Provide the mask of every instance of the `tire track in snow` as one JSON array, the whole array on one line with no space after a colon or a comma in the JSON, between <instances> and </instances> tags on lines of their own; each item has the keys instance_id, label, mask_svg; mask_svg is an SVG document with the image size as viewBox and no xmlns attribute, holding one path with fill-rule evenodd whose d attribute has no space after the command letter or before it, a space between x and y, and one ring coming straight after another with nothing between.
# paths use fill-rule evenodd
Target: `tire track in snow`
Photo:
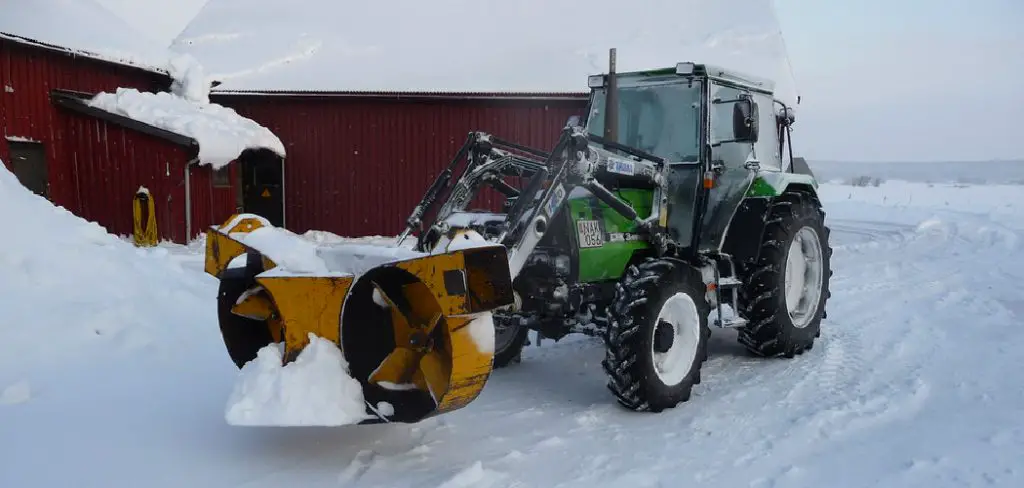
<instances>
[{"instance_id":1,"label":"tire track in snow","mask_svg":"<svg viewBox=\"0 0 1024 488\"><path fill-rule=\"evenodd\" d=\"M908 248L921 240L907 231L913 226L898 226L900 239L885 248L876 248L879 263L864 262L863 256L856 256L858 263L848 261L853 255L837 253L833 261L837 269L829 308L833 319L824 321L822 334L814 349L795 359L794 366L785 372L801 376L780 399L778 411L784 411L784 422L794 426L782 436L759 441L746 453L736 459L734 465L756 471L767 469L765 452L789 453L790 458L808 452L808 447L830 442L913 415L926 403L932 386L918 377L920 366L909 370L878 370L885 360L920 353L905 345L923 341L930 331L924 320L913 316L900 317L884 307L865 307L863 304L891 302L895 291L909 294L909 301L925 302L940 299L948 290L941 286L908 287L908 281L940 282L934 268L911 262L892 262L893 250L909 253ZM949 241L927 243L931 249L949 252ZM871 349L865 347L863 337L873 337ZM882 327L873 324L901 323L900 327ZM870 224L864 234L877 235Z\"/></svg>"},{"instance_id":2,"label":"tire track in snow","mask_svg":"<svg viewBox=\"0 0 1024 488\"><path fill-rule=\"evenodd\" d=\"M913 231L913 226L890 222L829 217L827 225L831 230L833 245L833 250L858 250L862 248L875 248L885 244L896 246L905 241Z\"/></svg>"}]
</instances>

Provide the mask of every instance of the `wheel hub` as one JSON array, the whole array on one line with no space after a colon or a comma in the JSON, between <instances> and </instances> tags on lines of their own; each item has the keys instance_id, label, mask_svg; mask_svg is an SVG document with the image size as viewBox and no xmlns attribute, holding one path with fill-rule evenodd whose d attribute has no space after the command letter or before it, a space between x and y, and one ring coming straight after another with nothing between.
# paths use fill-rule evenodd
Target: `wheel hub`
<instances>
[{"instance_id":1,"label":"wheel hub","mask_svg":"<svg viewBox=\"0 0 1024 488\"><path fill-rule=\"evenodd\" d=\"M653 348L654 352L661 354L668 352L673 345L675 332L672 324L660 319L656 326L654 335Z\"/></svg>"},{"instance_id":2,"label":"wheel hub","mask_svg":"<svg viewBox=\"0 0 1024 488\"><path fill-rule=\"evenodd\" d=\"M785 279L785 298L789 317L796 328L804 328L810 323L817 310L822 289L823 269L822 249L817 232L813 228L803 227L795 235L789 249L786 262Z\"/></svg>"},{"instance_id":3,"label":"wheel hub","mask_svg":"<svg viewBox=\"0 0 1024 488\"><path fill-rule=\"evenodd\" d=\"M651 336L651 351L655 373L662 382L669 386L677 385L688 375L697 356L700 339L700 320L694 300L685 293L676 293L665 301L657 317Z\"/></svg>"},{"instance_id":4,"label":"wheel hub","mask_svg":"<svg viewBox=\"0 0 1024 488\"><path fill-rule=\"evenodd\" d=\"M519 319L516 315L506 316L499 314L494 314L493 319L495 330L495 351L501 351L508 347L510 343L514 340L520 329Z\"/></svg>"}]
</instances>

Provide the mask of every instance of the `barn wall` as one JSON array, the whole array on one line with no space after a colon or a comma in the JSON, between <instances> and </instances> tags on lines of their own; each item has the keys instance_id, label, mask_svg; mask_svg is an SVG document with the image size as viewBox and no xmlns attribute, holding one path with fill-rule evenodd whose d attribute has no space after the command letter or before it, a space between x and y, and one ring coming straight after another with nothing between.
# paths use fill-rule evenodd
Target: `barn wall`
<instances>
[{"instance_id":1,"label":"barn wall","mask_svg":"<svg viewBox=\"0 0 1024 488\"><path fill-rule=\"evenodd\" d=\"M50 94L55 88L87 92L112 91L119 87L131 87L149 91L166 89L170 79L158 74L81 57L74 57L58 52L0 39L0 156L5 162L9 160L7 137L20 137L44 143L50 182L49 194L55 204L63 206L76 213L81 203L77 199L72 170L75 158L74 152L62 152L63 145L57 110L50 101Z\"/></svg>"},{"instance_id":2,"label":"barn wall","mask_svg":"<svg viewBox=\"0 0 1024 488\"><path fill-rule=\"evenodd\" d=\"M61 108L56 133L60 134L57 150L68 157L64 169L70 178L68 191L74 192L73 199L79 203L73 212L83 218L97 223L116 235L131 235L133 229L132 200L140 185L150 189L156 211L159 238L181 243L185 242L184 167L189 158L188 149L178 144L89 116Z\"/></svg>"},{"instance_id":3,"label":"barn wall","mask_svg":"<svg viewBox=\"0 0 1024 488\"><path fill-rule=\"evenodd\" d=\"M585 112L585 100L438 99L434 100L386 98L259 96L215 96L215 102L229 106L269 128L282 139L288 152L285 163L287 228L294 231L324 230L347 236L368 235L393 235L400 232L404 220L437 174L451 159L472 130L488 131L504 139L543 149L550 149L555 143L568 116Z\"/></svg>"},{"instance_id":4,"label":"barn wall","mask_svg":"<svg viewBox=\"0 0 1024 488\"><path fill-rule=\"evenodd\" d=\"M206 165L190 166L191 224L189 240L193 239L203 233L212 225L219 225L225 222L230 216L238 211L236 204L236 184L238 168L238 163L232 163L223 170L227 172L227 186L215 183L214 172L211 167Z\"/></svg>"}]
</instances>

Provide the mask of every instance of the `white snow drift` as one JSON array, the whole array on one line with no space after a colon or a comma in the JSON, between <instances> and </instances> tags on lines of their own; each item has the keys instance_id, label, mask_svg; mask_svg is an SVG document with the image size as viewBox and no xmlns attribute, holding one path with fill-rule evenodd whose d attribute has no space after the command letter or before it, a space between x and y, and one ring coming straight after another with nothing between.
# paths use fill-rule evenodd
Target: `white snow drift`
<instances>
[{"instance_id":1,"label":"white snow drift","mask_svg":"<svg viewBox=\"0 0 1024 488\"><path fill-rule=\"evenodd\" d=\"M225 419L232 425L336 426L354 424L368 417L360 383L349 375L348 365L339 348L328 340L309 334L310 345L301 352L294 362L282 367L282 344L267 345L260 350L256 359L246 364L228 402Z\"/></svg>"},{"instance_id":2,"label":"white snow drift","mask_svg":"<svg viewBox=\"0 0 1024 488\"><path fill-rule=\"evenodd\" d=\"M195 85L183 84L181 90L188 97L166 92L144 92L134 89L120 88L114 93L99 93L89 101L89 105L184 136L193 138L199 143L199 161L218 169L233 161L246 149L266 148L283 157L286 149L280 139L268 129L228 108L214 103L203 103L204 93L196 91ZM190 66L185 70L199 69Z\"/></svg>"},{"instance_id":3,"label":"white snow drift","mask_svg":"<svg viewBox=\"0 0 1024 488\"><path fill-rule=\"evenodd\" d=\"M0 338L0 390L4 388L3 380L18 380L7 376L36 365L58 367L84 351L90 354L152 347L156 342L175 341L213 317L206 302L210 292L208 280L165 258L166 250L140 250L108 233L99 225L82 219L25 189L14 175L0 162L0 219L4 234L0 242Z\"/></svg>"}]
</instances>

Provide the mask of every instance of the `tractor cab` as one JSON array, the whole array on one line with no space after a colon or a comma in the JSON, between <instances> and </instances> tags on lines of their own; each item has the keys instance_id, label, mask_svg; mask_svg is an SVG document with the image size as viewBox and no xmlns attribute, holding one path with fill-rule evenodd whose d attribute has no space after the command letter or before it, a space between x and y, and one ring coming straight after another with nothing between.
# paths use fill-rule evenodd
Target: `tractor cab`
<instances>
[{"instance_id":1,"label":"tractor cab","mask_svg":"<svg viewBox=\"0 0 1024 488\"><path fill-rule=\"evenodd\" d=\"M613 62L608 74L590 76L588 82L591 92L586 129L596 144L625 158L643 159L616 148L614 143L641 151L661 160L661 172L666 183L664 195L654 194L656 201L661 200L659 220L668 237L680 247L696 252L720 250L731 218L754 182L759 171L781 170L781 146L776 124L772 83L705 64L679 63L675 68L616 73Z\"/></svg>"}]
</instances>

